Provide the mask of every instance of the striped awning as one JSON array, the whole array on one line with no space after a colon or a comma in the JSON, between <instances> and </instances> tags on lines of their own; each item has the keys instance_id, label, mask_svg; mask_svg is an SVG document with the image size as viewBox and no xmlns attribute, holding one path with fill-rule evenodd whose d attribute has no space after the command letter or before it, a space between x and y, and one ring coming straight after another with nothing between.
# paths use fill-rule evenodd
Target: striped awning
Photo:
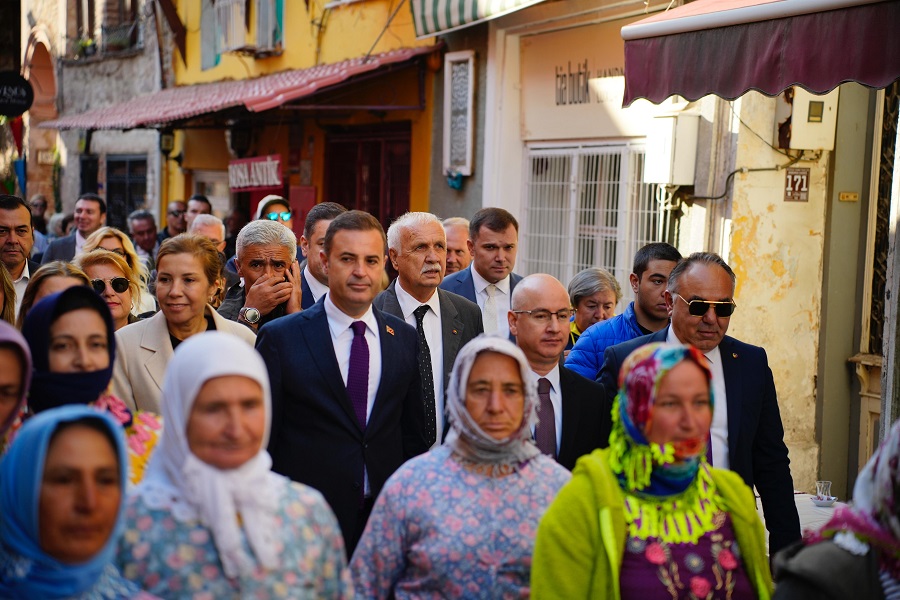
<instances>
[{"instance_id":1,"label":"striped awning","mask_svg":"<svg viewBox=\"0 0 900 600\"><path fill-rule=\"evenodd\" d=\"M537 4L543 0L411 0L411 5L416 33L419 38L427 37L448 32L470 26L479 23Z\"/></svg>"}]
</instances>

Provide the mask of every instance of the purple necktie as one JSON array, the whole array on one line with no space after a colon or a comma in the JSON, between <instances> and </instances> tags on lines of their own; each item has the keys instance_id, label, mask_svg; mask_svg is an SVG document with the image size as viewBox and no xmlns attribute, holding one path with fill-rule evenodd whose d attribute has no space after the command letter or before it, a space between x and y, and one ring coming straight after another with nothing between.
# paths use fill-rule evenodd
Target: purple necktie
<instances>
[{"instance_id":1,"label":"purple necktie","mask_svg":"<svg viewBox=\"0 0 900 600\"><path fill-rule=\"evenodd\" d=\"M535 440L537 445L541 452L553 458L556 458L556 437L555 412L550 397L550 390L551 386L549 380L541 377L538 381L538 393L540 401L539 412L539 422L535 431Z\"/></svg>"},{"instance_id":2,"label":"purple necktie","mask_svg":"<svg viewBox=\"0 0 900 600\"><path fill-rule=\"evenodd\" d=\"M369 362L369 348L364 336L367 325L361 321L356 321L351 324L354 336L351 346L347 382L347 392L353 406L355 414L362 430L365 432L368 396Z\"/></svg>"}]
</instances>

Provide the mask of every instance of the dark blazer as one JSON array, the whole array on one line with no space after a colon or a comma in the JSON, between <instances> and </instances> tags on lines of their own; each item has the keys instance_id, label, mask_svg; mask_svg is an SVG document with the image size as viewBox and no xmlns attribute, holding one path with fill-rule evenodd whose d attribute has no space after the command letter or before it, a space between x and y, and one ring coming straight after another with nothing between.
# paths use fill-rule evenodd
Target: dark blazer
<instances>
[{"instance_id":1,"label":"dark blazer","mask_svg":"<svg viewBox=\"0 0 900 600\"><path fill-rule=\"evenodd\" d=\"M471 270L475 265L471 265L467 268L445 277L440 285L440 288L459 295L477 304L476 295ZM517 284L523 277L515 273L510 273L510 296Z\"/></svg>"},{"instance_id":2,"label":"dark blazer","mask_svg":"<svg viewBox=\"0 0 900 600\"><path fill-rule=\"evenodd\" d=\"M445 394L448 385L451 371L457 355L460 348L483 332L483 324L481 312L476 304L456 294L438 289L439 300L442 324L442 341L444 368L444 386ZM388 288L379 294L373 302L373 306L387 313L403 319L402 311L400 307L396 292L397 279L394 279Z\"/></svg>"},{"instance_id":3,"label":"dark blazer","mask_svg":"<svg viewBox=\"0 0 900 600\"><path fill-rule=\"evenodd\" d=\"M350 555L366 523L358 521L363 485L363 468L367 471L372 497L377 497L388 477L408 459L428 450L423 434L424 420L421 386L417 364L417 334L414 328L397 318L373 309L379 327L382 367L381 380L365 431L360 428L344 384L331 340L324 302L318 302L309 309L274 320L261 328L256 345L267 365L272 390L272 424L268 449L273 461L273 470L321 491L336 515Z\"/></svg>"},{"instance_id":4,"label":"dark blazer","mask_svg":"<svg viewBox=\"0 0 900 600\"><path fill-rule=\"evenodd\" d=\"M42 264L46 264L52 261L58 260L68 262L74 258L76 250L76 245L75 232L69 235L58 239L51 242L47 249L44 253L42 259Z\"/></svg>"},{"instance_id":5,"label":"dark blazer","mask_svg":"<svg viewBox=\"0 0 900 600\"><path fill-rule=\"evenodd\" d=\"M740 475L748 486L757 488L764 510L766 526L770 534L770 555L800 539L800 524L793 497L793 485L787 448L783 441L784 433L772 372L768 365L765 349L725 336L719 345L725 382L728 420L728 440L730 469ZM606 348L598 381L603 387L606 398L611 402L617 391L618 374L623 361L633 350L648 343L667 341L668 327L661 331Z\"/></svg>"},{"instance_id":6,"label":"dark blazer","mask_svg":"<svg viewBox=\"0 0 900 600\"><path fill-rule=\"evenodd\" d=\"M29 280L40 267L42 264L29 258L25 260L27 260L27 264L29 272Z\"/></svg>"},{"instance_id":7,"label":"dark blazer","mask_svg":"<svg viewBox=\"0 0 900 600\"><path fill-rule=\"evenodd\" d=\"M557 462L570 471L574 468L577 459L597 449L607 447L611 428L611 401L603 395L603 386L561 366L559 370L562 402L562 429Z\"/></svg>"},{"instance_id":8,"label":"dark blazer","mask_svg":"<svg viewBox=\"0 0 900 600\"><path fill-rule=\"evenodd\" d=\"M315 302L313 295L305 278L305 267L301 272L301 291L302 295L301 302L301 309L305 310L311 307Z\"/></svg>"}]
</instances>

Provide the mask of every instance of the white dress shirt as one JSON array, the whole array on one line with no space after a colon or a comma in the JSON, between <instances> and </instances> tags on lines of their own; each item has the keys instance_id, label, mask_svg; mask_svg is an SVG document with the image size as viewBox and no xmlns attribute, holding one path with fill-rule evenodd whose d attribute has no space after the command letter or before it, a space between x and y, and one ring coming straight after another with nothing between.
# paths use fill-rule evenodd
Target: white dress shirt
<instances>
[{"instance_id":1,"label":"white dress shirt","mask_svg":"<svg viewBox=\"0 0 900 600\"><path fill-rule=\"evenodd\" d=\"M712 390L714 403L713 418L710 430L712 449L713 466L722 469L729 469L730 463L728 445L728 411L724 375L720 348L716 347L704 354L709 361L712 374ZM666 338L668 343L682 344L674 333L673 329L670 325Z\"/></svg>"},{"instance_id":2,"label":"white dress shirt","mask_svg":"<svg viewBox=\"0 0 900 600\"><path fill-rule=\"evenodd\" d=\"M532 371L533 377L533 385L537 387L539 378L546 378L550 383L550 400L554 410L556 442L556 454L558 457L561 443L562 423L562 403L559 367L557 364L550 372L542 376ZM538 415L539 420L544 419L539 410ZM532 428L532 435L536 432Z\"/></svg>"},{"instance_id":3,"label":"white dress shirt","mask_svg":"<svg viewBox=\"0 0 900 600\"><path fill-rule=\"evenodd\" d=\"M510 274L503 279L499 281L495 284L497 291L494 297L497 313L497 320L498 328L496 334L504 338L508 338L510 334L508 319L508 313L510 309L511 291ZM469 266L471 273L476 294L476 300L480 310L484 313L484 308L488 295L486 289L490 283L479 274L473 264Z\"/></svg>"},{"instance_id":4,"label":"white dress shirt","mask_svg":"<svg viewBox=\"0 0 900 600\"><path fill-rule=\"evenodd\" d=\"M16 297L15 300L15 314L17 318L22 302L24 292L30 279L30 272L28 262L28 260L26 259L21 276L13 282Z\"/></svg>"},{"instance_id":5,"label":"white dress shirt","mask_svg":"<svg viewBox=\"0 0 900 600\"><path fill-rule=\"evenodd\" d=\"M347 385L351 347L354 336L351 326L355 321L362 321L366 323L365 337L369 350L368 390L366 412L366 423L369 420L380 383L382 362L378 324L370 304L364 315L356 320L343 312L331 301L330 296L326 296L324 304L332 342L343 382ZM365 495L369 496L371 492L367 472L365 472Z\"/></svg>"},{"instance_id":6,"label":"white dress shirt","mask_svg":"<svg viewBox=\"0 0 900 600\"><path fill-rule=\"evenodd\" d=\"M436 289L428 301L423 303L413 297L403 289L398 278L395 290L404 320L415 328L417 325L414 311L423 304L428 306L430 310L426 312L423 322L423 327L430 354L432 369L435 404L435 412L436 440L432 447L440 446L443 429L444 415L444 381L442 331L442 327L439 296Z\"/></svg>"},{"instance_id":7,"label":"white dress shirt","mask_svg":"<svg viewBox=\"0 0 900 600\"><path fill-rule=\"evenodd\" d=\"M306 281L313 296L314 303L316 302L329 291L328 287L317 280L314 276L309 273L308 267L303 269L302 275Z\"/></svg>"},{"instance_id":8,"label":"white dress shirt","mask_svg":"<svg viewBox=\"0 0 900 600\"><path fill-rule=\"evenodd\" d=\"M82 254L84 245L87 239L83 237L79 230L75 229L75 256Z\"/></svg>"}]
</instances>

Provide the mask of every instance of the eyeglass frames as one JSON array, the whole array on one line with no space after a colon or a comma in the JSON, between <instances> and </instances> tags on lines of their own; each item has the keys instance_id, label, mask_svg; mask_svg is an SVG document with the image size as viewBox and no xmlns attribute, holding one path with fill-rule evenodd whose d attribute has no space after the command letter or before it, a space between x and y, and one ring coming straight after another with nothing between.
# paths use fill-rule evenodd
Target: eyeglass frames
<instances>
[{"instance_id":1,"label":"eyeglass frames","mask_svg":"<svg viewBox=\"0 0 900 600\"><path fill-rule=\"evenodd\" d=\"M169 216L179 217L185 215L187 211L185 210L173 210L168 212Z\"/></svg>"},{"instance_id":2,"label":"eyeglass frames","mask_svg":"<svg viewBox=\"0 0 900 600\"><path fill-rule=\"evenodd\" d=\"M124 293L129 287L130 283L128 279L123 277L116 277L111 279L95 279L91 280L91 286L97 294L101 294L106 290L107 281L115 293Z\"/></svg>"},{"instance_id":3,"label":"eyeglass frames","mask_svg":"<svg viewBox=\"0 0 900 600\"><path fill-rule=\"evenodd\" d=\"M736 305L733 300L725 301L713 301L698 299L688 301L679 294L673 293L672 295L676 296L686 303L688 307L689 314L696 317L703 317L708 311L711 305L717 317L725 318L731 316L736 308Z\"/></svg>"},{"instance_id":4,"label":"eyeglass frames","mask_svg":"<svg viewBox=\"0 0 900 600\"><path fill-rule=\"evenodd\" d=\"M264 217L265 218L272 221L279 221L286 222L292 219L292 212L288 211L286 212L273 212L265 214Z\"/></svg>"},{"instance_id":5,"label":"eyeglass frames","mask_svg":"<svg viewBox=\"0 0 900 600\"><path fill-rule=\"evenodd\" d=\"M539 323L548 323L552 316L556 316L559 321L568 321L574 313L574 310L570 309L562 309L556 312L552 312L545 309L536 309L534 310L513 310L512 312L516 314L527 314L532 318Z\"/></svg>"}]
</instances>

